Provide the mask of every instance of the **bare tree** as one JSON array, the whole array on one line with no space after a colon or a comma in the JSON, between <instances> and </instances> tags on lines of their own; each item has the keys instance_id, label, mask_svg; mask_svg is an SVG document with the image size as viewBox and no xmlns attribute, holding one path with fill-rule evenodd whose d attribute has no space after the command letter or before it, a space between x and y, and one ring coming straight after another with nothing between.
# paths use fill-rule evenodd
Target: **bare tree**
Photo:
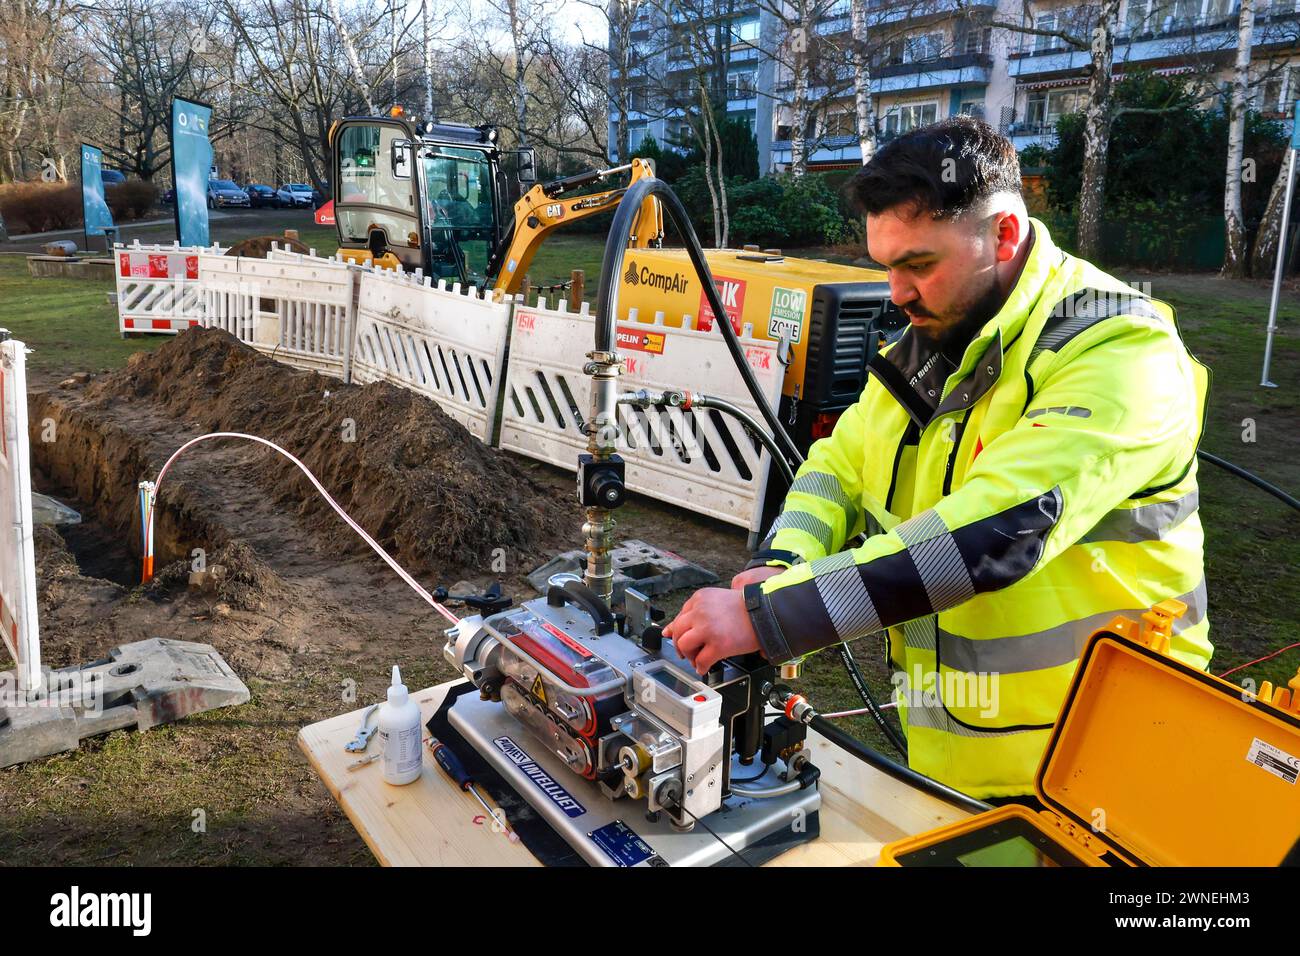
<instances>
[{"instance_id":1,"label":"bare tree","mask_svg":"<svg viewBox=\"0 0 1300 956\"><path fill-rule=\"evenodd\" d=\"M836 67L841 61L840 48L835 41L819 32L818 27L834 5L835 0L758 0L758 6L774 19L777 25L774 40L764 52L791 76L792 97L787 104L791 111L791 155L790 172L797 177L806 173L808 150L807 135L814 112L814 98L812 90L819 80L828 93L836 86L831 98L842 92L843 82Z\"/></svg>"},{"instance_id":2,"label":"bare tree","mask_svg":"<svg viewBox=\"0 0 1300 956\"><path fill-rule=\"evenodd\" d=\"M665 42L655 54L664 58L667 68L657 76L649 77L642 92L644 109L668 120L685 124L703 157L703 172L711 203L715 248L725 248L730 226L730 219L718 113L725 113L728 90L728 77L737 8L736 0L650 0L663 22L662 36Z\"/></svg>"},{"instance_id":3,"label":"bare tree","mask_svg":"<svg viewBox=\"0 0 1300 956\"><path fill-rule=\"evenodd\" d=\"M329 0L330 17L333 24L338 33L348 60L352 68L354 79L358 86L367 106L367 110L371 115L376 113L372 94L354 44L340 12L338 0Z\"/></svg>"},{"instance_id":4,"label":"bare tree","mask_svg":"<svg viewBox=\"0 0 1300 956\"><path fill-rule=\"evenodd\" d=\"M554 30L547 28L534 37L534 45L538 53L528 87L533 143L560 157L580 156L602 166L608 162L608 89L604 81L607 59L605 52L583 42L576 44L557 38Z\"/></svg>"},{"instance_id":5,"label":"bare tree","mask_svg":"<svg viewBox=\"0 0 1300 956\"><path fill-rule=\"evenodd\" d=\"M1221 272L1223 276L1242 277L1246 275L1249 267L1241 192L1248 82L1255 14L1254 0L1240 0L1237 47L1234 65L1231 96L1227 106L1229 125L1224 209L1225 227L1225 257Z\"/></svg>"},{"instance_id":6,"label":"bare tree","mask_svg":"<svg viewBox=\"0 0 1300 956\"><path fill-rule=\"evenodd\" d=\"M1022 0L1022 21L994 18L991 25L1017 34L1055 38L1074 50L1087 52L1090 56L1087 100L1084 110L1084 158L1076 239L1079 254L1084 258L1095 259L1101 253L1100 227L1104 202L1109 140L1116 113L1113 101L1113 74L1114 40L1117 29L1120 0L1103 0L1098 8L1086 6L1069 11L1063 22L1055 18L1051 27L1039 26L1028 0ZM960 7L966 0L958 0Z\"/></svg>"},{"instance_id":7,"label":"bare tree","mask_svg":"<svg viewBox=\"0 0 1300 956\"><path fill-rule=\"evenodd\" d=\"M256 98L260 109L247 121L272 136L276 145L302 158L306 178L324 192L329 151L328 132L333 120L350 113L375 112L370 77L381 77L390 71L394 46L385 34L392 26L391 8L347 10L326 8L319 0L224 0L223 15L240 47L233 82L236 89ZM336 27L337 17L345 19L352 50L346 51L341 32ZM411 28L398 25L402 32L395 49L401 54ZM414 77L407 88L418 88Z\"/></svg>"},{"instance_id":8,"label":"bare tree","mask_svg":"<svg viewBox=\"0 0 1300 956\"><path fill-rule=\"evenodd\" d=\"M582 0L583 4L601 14L603 27L601 36L594 38L582 37L582 47L590 53L604 56L607 62L608 95L607 99L614 112L615 129L613 151L620 163L626 163L630 154L627 116L631 108L632 83L631 76L633 68L640 63L647 50L632 37L639 24L647 24L642 16L650 10L649 0Z\"/></svg>"},{"instance_id":9,"label":"bare tree","mask_svg":"<svg viewBox=\"0 0 1300 956\"><path fill-rule=\"evenodd\" d=\"M876 150L876 137L874 103L871 88L870 50L867 11L867 0L850 0L852 40L851 48L856 125L861 161L864 166L870 162Z\"/></svg>"},{"instance_id":10,"label":"bare tree","mask_svg":"<svg viewBox=\"0 0 1300 956\"><path fill-rule=\"evenodd\" d=\"M0 3L0 178L24 179L36 171L67 178L67 158L77 146L67 120L80 99L74 82L87 57L75 38L77 4L69 0L5 0Z\"/></svg>"}]
</instances>

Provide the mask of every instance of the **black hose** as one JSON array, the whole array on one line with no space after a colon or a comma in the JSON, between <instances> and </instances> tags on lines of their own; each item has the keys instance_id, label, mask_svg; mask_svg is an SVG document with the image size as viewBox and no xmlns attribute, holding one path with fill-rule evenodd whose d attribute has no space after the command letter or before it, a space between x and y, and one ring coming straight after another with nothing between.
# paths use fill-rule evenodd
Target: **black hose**
<instances>
[{"instance_id":1,"label":"black hose","mask_svg":"<svg viewBox=\"0 0 1300 956\"><path fill-rule=\"evenodd\" d=\"M994 808L990 805L898 763L870 748L824 717L819 715L812 718L810 726L832 743L880 771L906 784L963 809L979 814Z\"/></svg>"},{"instance_id":2,"label":"black hose","mask_svg":"<svg viewBox=\"0 0 1300 956\"><path fill-rule=\"evenodd\" d=\"M841 642L837 647L841 661L870 716L902 757L906 760L907 750L906 743L901 735L887 720L871 693L847 643Z\"/></svg>"},{"instance_id":3,"label":"black hose","mask_svg":"<svg viewBox=\"0 0 1300 956\"><path fill-rule=\"evenodd\" d=\"M703 396L694 403L693 407L712 408L729 415L742 422L768 452L771 457L773 465L779 470L787 488L793 485L795 476L792 468L771 436L744 410L725 400L712 396Z\"/></svg>"},{"instance_id":4,"label":"black hose","mask_svg":"<svg viewBox=\"0 0 1300 956\"><path fill-rule=\"evenodd\" d=\"M1277 498L1295 510L1300 511L1300 501L1277 487L1240 467L1217 456L1200 449L1197 454L1200 458L1220 467Z\"/></svg>"},{"instance_id":5,"label":"black hose","mask_svg":"<svg viewBox=\"0 0 1300 956\"><path fill-rule=\"evenodd\" d=\"M737 369L771 434L789 463L802 465L803 457L780 423L749 368L716 288L697 236L681 202L666 183L656 178L643 178L632 184L623 196L614 214L603 256L595 311L596 341L598 350L614 351L616 342L616 315L617 291L622 278L622 264L636 216L647 199L657 196L667 215L676 226L704 292Z\"/></svg>"}]
</instances>

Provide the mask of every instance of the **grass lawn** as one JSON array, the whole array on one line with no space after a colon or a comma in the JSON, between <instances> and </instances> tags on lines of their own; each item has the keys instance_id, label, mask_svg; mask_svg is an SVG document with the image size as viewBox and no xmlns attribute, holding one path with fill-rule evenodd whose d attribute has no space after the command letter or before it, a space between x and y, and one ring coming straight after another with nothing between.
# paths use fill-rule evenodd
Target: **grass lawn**
<instances>
[{"instance_id":1,"label":"grass lawn","mask_svg":"<svg viewBox=\"0 0 1300 956\"><path fill-rule=\"evenodd\" d=\"M1269 292L1266 282L1223 281L1208 275L1122 275L1125 279L1151 282L1153 295L1170 301L1178 310L1186 341L1215 374L1203 447L1270 480L1292 494L1300 494L1300 302L1293 285L1284 296L1280 331L1275 344L1272 377L1279 389L1258 387ZM1300 640L1300 514L1205 462L1201 466L1201 518L1205 526L1212 638L1217 648L1210 669L1217 674ZM58 374L119 366L135 350L157 347L162 336L123 340L118 335L114 308L105 301L109 285L83 280L29 279L22 256L0 256L0 323L34 350L29 362L36 372ZM574 267L586 270L588 299L596 295L603 242L598 236L559 234L546 242L529 270L534 286L566 280ZM822 655L811 662L803 684L823 709L854 706L856 698L833 657ZM1300 666L1300 648L1232 676L1284 685ZM875 688L887 697L888 678L880 664L879 646L866 642L855 651ZM326 255L335 250L333 229L295 222L302 240ZM883 747L883 738L862 718L848 721L853 731ZM256 232L218 237L224 244Z\"/></svg>"}]
</instances>

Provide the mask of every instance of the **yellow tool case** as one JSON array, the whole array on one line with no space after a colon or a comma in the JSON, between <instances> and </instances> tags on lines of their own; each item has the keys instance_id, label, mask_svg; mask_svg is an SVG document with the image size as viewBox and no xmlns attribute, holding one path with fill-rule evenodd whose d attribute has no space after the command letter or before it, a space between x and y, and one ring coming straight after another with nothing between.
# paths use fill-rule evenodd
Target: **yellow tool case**
<instances>
[{"instance_id":1,"label":"yellow tool case","mask_svg":"<svg viewBox=\"0 0 1300 956\"><path fill-rule=\"evenodd\" d=\"M1044 811L1013 804L889 844L881 850L881 866L1106 866L1108 853L1121 864L1175 866L1275 866L1300 838L1300 673L1283 689L1265 683L1256 694L1180 662L1167 654L1172 621L1186 609L1179 601L1165 601L1143 614L1140 623L1121 616L1089 638L1038 769L1034 786Z\"/></svg>"}]
</instances>

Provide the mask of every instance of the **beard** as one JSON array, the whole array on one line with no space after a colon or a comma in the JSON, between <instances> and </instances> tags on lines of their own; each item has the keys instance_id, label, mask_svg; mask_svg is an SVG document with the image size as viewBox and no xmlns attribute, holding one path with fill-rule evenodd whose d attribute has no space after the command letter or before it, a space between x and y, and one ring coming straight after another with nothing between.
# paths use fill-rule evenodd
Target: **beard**
<instances>
[{"instance_id":1,"label":"beard","mask_svg":"<svg viewBox=\"0 0 1300 956\"><path fill-rule=\"evenodd\" d=\"M955 315L954 319L935 326L917 326L916 331L931 346L942 351L951 358L959 359L967 346L990 319L998 314L1007 297L1000 290L998 283L994 278L983 292L954 310L948 315ZM913 310L911 314L934 318L933 313L923 310Z\"/></svg>"}]
</instances>

